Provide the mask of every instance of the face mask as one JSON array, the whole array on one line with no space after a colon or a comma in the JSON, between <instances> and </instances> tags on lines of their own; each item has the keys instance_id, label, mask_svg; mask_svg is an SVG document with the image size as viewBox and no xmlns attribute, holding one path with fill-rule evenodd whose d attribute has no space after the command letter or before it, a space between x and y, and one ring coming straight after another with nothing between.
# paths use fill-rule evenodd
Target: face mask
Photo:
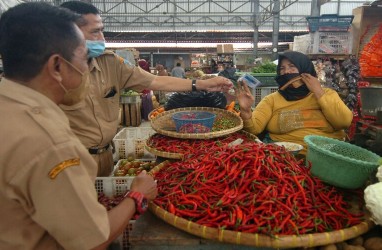
<instances>
[{"instance_id":1,"label":"face mask","mask_svg":"<svg viewBox=\"0 0 382 250\"><path fill-rule=\"evenodd\" d=\"M63 60L82 76L81 82L79 86L78 87L73 89L69 89L65 88L61 82L59 82L60 86L61 86L65 93L62 103L63 104L69 106L75 105L76 104L80 102L84 99L88 92L88 87L89 87L88 83L88 79L89 75L88 71L84 72L81 72L78 68L68 61L66 59L62 58Z\"/></svg>"},{"instance_id":2,"label":"face mask","mask_svg":"<svg viewBox=\"0 0 382 250\"><path fill-rule=\"evenodd\" d=\"M97 57L101 55L102 55L105 50L105 41L103 40L91 41L93 40L86 40L86 46L88 50L88 57L91 58Z\"/></svg>"},{"instance_id":3,"label":"face mask","mask_svg":"<svg viewBox=\"0 0 382 250\"><path fill-rule=\"evenodd\" d=\"M287 82L300 75L299 73L292 73L290 74L278 75L275 79L279 86L280 87L281 87L287 83Z\"/></svg>"}]
</instances>

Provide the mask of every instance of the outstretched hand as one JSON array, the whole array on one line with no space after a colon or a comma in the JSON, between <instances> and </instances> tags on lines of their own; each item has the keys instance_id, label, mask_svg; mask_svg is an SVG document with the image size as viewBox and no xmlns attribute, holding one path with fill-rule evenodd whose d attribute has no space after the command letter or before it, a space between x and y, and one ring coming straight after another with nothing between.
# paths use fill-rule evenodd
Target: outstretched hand
<instances>
[{"instance_id":1,"label":"outstretched hand","mask_svg":"<svg viewBox=\"0 0 382 250\"><path fill-rule=\"evenodd\" d=\"M255 100L249 88L245 82L244 81L240 81L236 84L239 85L235 89L235 94L237 98L240 108L240 113L242 118L245 119L249 119L252 115L252 113L251 108Z\"/></svg>"},{"instance_id":2,"label":"outstretched hand","mask_svg":"<svg viewBox=\"0 0 382 250\"><path fill-rule=\"evenodd\" d=\"M216 77L204 80L206 84L205 89L210 92L227 92L231 89L233 88L233 84L229 79L224 77L219 76L217 77Z\"/></svg>"}]
</instances>

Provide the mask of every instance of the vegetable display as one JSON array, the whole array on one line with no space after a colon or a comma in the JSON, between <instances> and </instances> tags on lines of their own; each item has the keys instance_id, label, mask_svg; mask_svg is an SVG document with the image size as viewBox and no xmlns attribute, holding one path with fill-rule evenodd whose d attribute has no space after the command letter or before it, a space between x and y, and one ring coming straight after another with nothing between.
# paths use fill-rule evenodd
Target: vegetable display
<instances>
[{"instance_id":1,"label":"vegetable display","mask_svg":"<svg viewBox=\"0 0 382 250\"><path fill-rule=\"evenodd\" d=\"M163 151L165 152L172 153L187 154L200 151L202 152L204 151L208 152L213 147L217 147L225 145L230 143L238 139L242 139L244 143L245 142L249 142L254 140L249 138L244 134L239 132L234 133L223 137L202 140L192 139L180 139L166 136L159 134L155 134L147 140L147 146L154 148L159 151Z\"/></svg>"},{"instance_id":2,"label":"vegetable display","mask_svg":"<svg viewBox=\"0 0 382 250\"><path fill-rule=\"evenodd\" d=\"M298 161L282 147L275 145L268 144L247 143L234 146L222 146L211 143L207 150L193 150L185 156L186 160L173 163L155 174L158 184L159 195L153 202L173 214L205 226L222 229L251 233L259 233L269 235L299 235L309 233L333 231L360 224L363 214L350 212L350 203L344 199L341 193L334 188L324 184L317 178L310 176L310 168L305 166L302 161Z\"/></svg>"},{"instance_id":3,"label":"vegetable display","mask_svg":"<svg viewBox=\"0 0 382 250\"><path fill-rule=\"evenodd\" d=\"M149 171L156 165L155 161L132 160L127 159L123 159L118 162L117 165L116 169L114 169L113 174L113 176L117 177L128 176L135 176L137 175L144 170Z\"/></svg>"},{"instance_id":4,"label":"vegetable display","mask_svg":"<svg viewBox=\"0 0 382 250\"><path fill-rule=\"evenodd\" d=\"M102 193L98 195L98 202L102 204L108 211L115 207L124 199L124 195L117 195L112 197L104 196L106 195Z\"/></svg>"}]
</instances>

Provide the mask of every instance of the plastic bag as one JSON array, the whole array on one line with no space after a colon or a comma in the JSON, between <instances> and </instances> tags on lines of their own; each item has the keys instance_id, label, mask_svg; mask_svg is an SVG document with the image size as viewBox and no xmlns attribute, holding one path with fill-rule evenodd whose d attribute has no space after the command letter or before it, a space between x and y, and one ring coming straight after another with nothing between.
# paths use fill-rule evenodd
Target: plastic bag
<instances>
[{"instance_id":1,"label":"plastic bag","mask_svg":"<svg viewBox=\"0 0 382 250\"><path fill-rule=\"evenodd\" d=\"M153 109L152 95L151 91L144 91L141 97L142 101L142 118L146 120L148 120L148 115Z\"/></svg>"},{"instance_id":2,"label":"plastic bag","mask_svg":"<svg viewBox=\"0 0 382 250\"><path fill-rule=\"evenodd\" d=\"M234 83L236 83L239 77L234 73L236 73L236 69L232 68L227 68L229 69L224 69L223 71L219 72L218 76L221 76L229 79Z\"/></svg>"},{"instance_id":3,"label":"plastic bag","mask_svg":"<svg viewBox=\"0 0 382 250\"><path fill-rule=\"evenodd\" d=\"M212 92L198 91L196 92L177 92L172 94L168 99L164 106L165 110L169 110L177 108L190 107L209 107L225 109L227 102L225 95L221 92Z\"/></svg>"}]
</instances>

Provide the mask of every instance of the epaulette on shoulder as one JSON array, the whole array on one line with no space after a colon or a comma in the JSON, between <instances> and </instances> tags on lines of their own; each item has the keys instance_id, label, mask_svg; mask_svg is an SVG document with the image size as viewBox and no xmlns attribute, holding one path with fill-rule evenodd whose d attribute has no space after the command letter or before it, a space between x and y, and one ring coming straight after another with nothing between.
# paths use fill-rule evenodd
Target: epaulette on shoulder
<instances>
[{"instance_id":1,"label":"epaulette on shoulder","mask_svg":"<svg viewBox=\"0 0 382 250\"><path fill-rule=\"evenodd\" d=\"M116 55L113 51L109 50L106 50L102 53L105 55Z\"/></svg>"},{"instance_id":2,"label":"epaulette on shoulder","mask_svg":"<svg viewBox=\"0 0 382 250\"><path fill-rule=\"evenodd\" d=\"M105 50L103 54L104 55L111 55L115 57L121 64L124 64L124 60L123 58L112 51L110 50Z\"/></svg>"}]
</instances>

